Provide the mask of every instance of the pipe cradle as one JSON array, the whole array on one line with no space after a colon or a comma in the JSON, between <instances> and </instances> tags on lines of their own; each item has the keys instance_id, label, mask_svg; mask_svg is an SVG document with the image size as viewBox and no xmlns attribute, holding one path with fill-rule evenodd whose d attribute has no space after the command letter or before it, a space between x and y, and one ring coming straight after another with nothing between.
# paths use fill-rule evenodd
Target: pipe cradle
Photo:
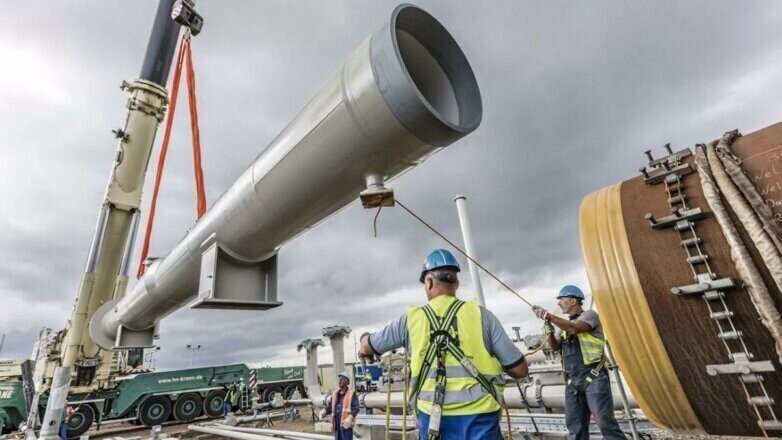
<instances>
[{"instance_id":1,"label":"pipe cradle","mask_svg":"<svg viewBox=\"0 0 782 440\"><path fill-rule=\"evenodd\" d=\"M720 435L761 435L754 409L748 403L737 374L708 375L706 365L731 364L725 344L717 335L719 331L701 295L674 295L671 288L696 284L679 234L672 228L653 230L644 214L651 213L657 217L669 215L670 209L664 184L645 184L643 175L593 193L584 199L580 213L581 244L590 285L604 326L620 367L635 398L644 412L657 426L680 432L697 432ZM733 153L743 160L742 167L752 180L777 216L782 215L779 193L774 193L770 188L782 188L782 167L778 146L782 143L782 124L777 124L738 139L732 146ZM735 315L734 321L743 333L745 343L755 362L769 360L775 368L775 372L762 375L765 388L778 404L771 407L779 419L782 400L782 381L779 374L782 370L769 332L759 321L757 312L744 289L737 287L724 290L726 304ZM699 207L707 213L704 219L695 222L695 229L712 270L720 278L729 277L740 282L727 242L705 199L697 171L681 178L688 207ZM777 310L782 310L782 296L748 236L733 212L728 211L775 301ZM684 160L695 170L692 157Z\"/></svg>"}]
</instances>

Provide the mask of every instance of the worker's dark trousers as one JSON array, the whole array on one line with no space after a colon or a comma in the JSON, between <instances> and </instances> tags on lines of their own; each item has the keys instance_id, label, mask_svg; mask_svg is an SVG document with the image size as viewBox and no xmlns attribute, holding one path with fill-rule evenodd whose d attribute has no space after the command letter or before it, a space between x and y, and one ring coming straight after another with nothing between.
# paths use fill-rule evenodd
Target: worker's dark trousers
<instances>
[{"instance_id":1,"label":"worker's dark trousers","mask_svg":"<svg viewBox=\"0 0 782 440\"><path fill-rule=\"evenodd\" d=\"M589 386L585 393L579 393L570 385L566 386L565 402L566 406L566 424L572 440L589 440L589 434L590 414L594 415L595 419L604 439L615 440L626 440L625 436L621 430L614 415L610 381L604 370Z\"/></svg>"},{"instance_id":2,"label":"worker's dark trousers","mask_svg":"<svg viewBox=\"0 0 782 440\"><path fill-rule=\"evenodd\" d=\"M334 433L334 436L335 440L353 440L353 430L351 429L336 429Z\"/></svg>"}]
</instances>

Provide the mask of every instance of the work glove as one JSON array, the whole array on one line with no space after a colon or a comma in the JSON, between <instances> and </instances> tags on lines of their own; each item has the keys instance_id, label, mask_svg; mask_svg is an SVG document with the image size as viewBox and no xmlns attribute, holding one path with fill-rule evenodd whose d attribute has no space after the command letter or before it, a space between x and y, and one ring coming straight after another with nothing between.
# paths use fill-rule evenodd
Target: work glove
<instances>
[{"instance_id":1,"label":"work glove","mask_svg":"<svg viewBox=\"0 0 782 440\"><path fill-rule=\"evenodd\" d=\"M351 415L348 416L348 417L343 420L342 419L341 426L343 429L347 429L351 428L353 420L353 416Z\"/></svg>"},{"instance_id":2,"label":"work glove","mask_svg":"<svg viewBox=\"0 0 782 440\"><path fill-rule=\"evenodd\" d=\"M549 335L554 334L554 328L552 324L549 320L544 320L544 333Z\"/></svg>"},{"instance_id":3,"label":"work glove","mask_svg":"<svg viewBox=\"0 0 782 440\"><path fill-rule=\"evenodd\" d=\"M545 309L539 306L533 306L532 309L534 314L540 319L545 320L547 319L548 311Z\"/></svg>"},{"instance_id":4,"label":"work glove","mask_svg":"<svg viewBox=\"0 0 782 440\"><path fill-rule=\"evenodd\" d=\"M375 362L375 356L373 355L369 355L359 354L359 360L361 363L374 364Z\"/></svg>"}]
</instances>

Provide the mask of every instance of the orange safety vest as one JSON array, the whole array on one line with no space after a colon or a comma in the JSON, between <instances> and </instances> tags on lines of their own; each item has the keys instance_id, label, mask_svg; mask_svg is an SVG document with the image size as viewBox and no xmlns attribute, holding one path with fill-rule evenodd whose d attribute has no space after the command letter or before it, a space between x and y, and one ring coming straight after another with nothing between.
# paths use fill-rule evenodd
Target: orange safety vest
<instances>
[{"instance_id":1,"label":"orange safety vest","mask_svg":"<svg viewBox=\"0 0 782 440\"><path fill-rule=\"evenodd\" d=\"M354 392L352 389L348 388L343 398L342 408L340 416L340 428L342 425L342 421L348 418L351 414L351 403ZM332 414L331 430L332 434L334 431L334 427L333 418L336 417L336 405L339 389L332 394L331 403L331 416ZM350 424L350 429L353 429L355 422L355 417Z\"/></svg>"}]
</instances>

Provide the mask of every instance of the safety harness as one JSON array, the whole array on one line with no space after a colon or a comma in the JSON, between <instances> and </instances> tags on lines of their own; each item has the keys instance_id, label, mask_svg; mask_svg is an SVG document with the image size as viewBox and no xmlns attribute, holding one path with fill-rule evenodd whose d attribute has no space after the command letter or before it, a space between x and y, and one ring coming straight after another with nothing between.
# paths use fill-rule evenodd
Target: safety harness
<instances>
[{"instance_id":1,"label":"safety harness","mask_svg":"<svg viewBox=\"0 0 782 440\"><path fill-rule=\"evenodd\" d=\"M438 316L429 304L422 307L430 328L430 343L426 353L420 370L417 376L418 378L410 398L415 406L416 415L418 415L418 409L415 403L432 366L433 362L437 359L434 397L432 406L428 430L428 440L440 439L440 426L446 389L446 368L445 357L449 352L471 376L502 406L501 398L492 384L479 372L459 346L458 334L455 324L456 315L465 302L457 299L451 304L442 318Z\"/></svg>"},{"instance_id":2,"label":"safety harness","mask_svg":"<svg viewBox=\"0 0 782 440\"><path fill-rule=\"evenodd\" d=\"M574 381L565 368L564 363L564 356L561 356L562 366L566 376L566 382L568 386L572 386L574 390L580 393L585 393L590 384L597 378L604 367L605 367L607 358L606 358L604 351L602 356L595 367L591 369L589 373L585 376L583 380L578 379ZM581 342L578 338L578 334L569 334L563 330L563 339L571 338L575 339L572 343L578 343L580 351L582 351L582 363L584 355L583 352L583 347L581 347Z\"/></svg>"}]
</instances>

